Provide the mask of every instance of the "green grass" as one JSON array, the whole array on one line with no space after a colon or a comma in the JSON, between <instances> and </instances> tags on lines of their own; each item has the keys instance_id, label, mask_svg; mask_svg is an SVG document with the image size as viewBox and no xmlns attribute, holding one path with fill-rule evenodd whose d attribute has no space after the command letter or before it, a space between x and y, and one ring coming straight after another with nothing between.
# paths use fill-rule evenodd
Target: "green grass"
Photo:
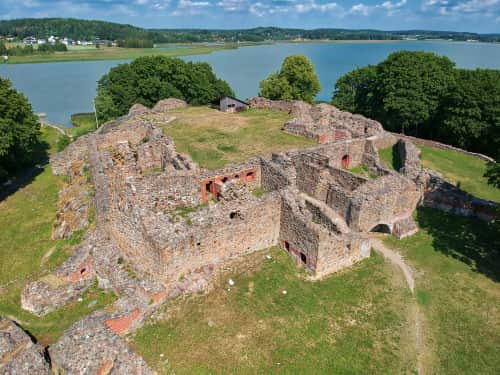
<instances>
[{"instance_id":1,"label":"green grass","mask_svg":"<svg viewBox=\"0 0 500 375\"><path fill-rule=\"evenodd\" d=\"M39 318L22 310L20 306L20 293L25 284L47 274L61 264L69 257L71 248L81 240L82 233L76 234L73 239L55 241L50 238L51 232L57 209L58 191L63 185L63 178L52 175L50 165L46 167L31 183L0 202L0 315L12 316L42 343L47 344L54 342L64 329L91 310L99 308L113 300L114 296L108 293L99 292L95 288L88 292L82 303L76 302L59 311L49 314L45 317ZM50 127L42 127L42 138L46 143L49 153L54 152L60 133ZM91 300L96 300L97 304L90 310L86 304Z\"/></svg>"},{"instance_id":2,"label":"green grass","mask_svg":"<svg viewBox=\"0 0 500 375\"><path fill-rule=\"evenodd\" d=\"M500 202L500 189L487 184L487 179L483 177L486 170L486 163L479 158L453 151L437 149L425 146L418 146L421 151L421 157L423 166L434 170L442 174L444 178L455 185L459 184L461 189L480 198Z\"/></svg>"},{"instance_id":3,"label":"green grass","mask_svg":"<svg viewBox=\"0 0 500 375\"><path fill-rule=\"evenodd\" d=\"M71 120L73 127L66 130L75 138L85 135L96 130L96 121L94 113L80 113L71 115Z\"/></svg>"},{"instance_id":4,"label":"green grass","mask_svg":"<svg viewBox=\"0 0 500 375\"><path fill-rule=\"evenodd\" d=\"M361 164L357 166L349 169L350 172L356 174L369 178L374 179L378 178L378 175L370 172L368 165L364 164Z\"/></svg>"},{"instance_id":5,"label":"green grass","mask_svg":"<svg viewBox=\"0 0 500 375\"><path fill-rule=\"evenodd\" d=\"M500 357L498 351L500 344L500 227L489 225L481 221L452 215L431 209L419 208L416 215L421 231L415 235L403 240L397 240L388 236L386 243L400 250L416 273L417 298L424 316L423 322L425 366L427 374L497 374L500 367Z\"/></svg>"},{"instance_id":6,"label":"green grass","mask_svg":"<svg viewBox=\"0 0 500 375\"><path fill-rule=\"evenodd\" d=\"M250 45L255 45L256 43L229 43L222 45L214 45L208 46L206 45L194 44L188 48L167 49L155 48L130 48L112 47L71 49L66 52L57 52L49 54L38 54L23 56L11 56L6 63L11 64L36 63L61 62L68 61L87 61L110 60L131 60L143 56L161 55L173 57L206 54L219 50L232 49Z\"/></svg>"},{"instance_id":7,"label":"green grass","mask_svg":"<svg viewBox=\"0 0 500 375\"><path fill-rule=\"evenodd\" d=\"M480 159L476 157L449 150L445 150L419 145L417 146L421 151L421 160L424 167L431 169L443 175L444 178L451 183L458 186L463 190L479 198L500 202L500 189L487 184L487 179L483 177L486 170L486 163ZM397 171L401 168L401 162L397 145L379 150L380 159L386 163L391 168Z\"/></svg>"},{"instance_id":8,"label":"green grass","mask_svg":"<svg viewBox=\"0 0 500 375\"><path fill-rule=\"evenodd\" d=\"M132 340L137 350L159 373L192 374L366 374L375 373L392 374L411 373L415 366L415 357L408 325L407 314L411 298L399 273L376 255L347 271L318 282L304 281L302 270L280 249L276 248L258 253L242 261L243 269L232 267L233 271L222 276L219 284L207 295L180 298L163 306L169 318L148 323L136 333ZM230 276L236 284L228 289L227 281ZM264 259L265 254L272 254L273 260Z\"/></svg>"},{"instance_id":9,"label":"green grass","mask_svg":"<svg viewBox=\"0 0 500 375\"><path fill-rule=\"evenodd\" d=\"M385 163L387 167L392 169L396 171L400 170L402 166L401 160L399 154L399 150L397 144L396 145L386 148L379 150L379 156L381 160Z\"/></svg>"},{"instance_id":10,"label":"green grass","mask_svg":"<svg viewBox=\"0 0 500 375\"><path fill-rule=\"evenodd\" d=\"M281 128L288 117L286 113L276 111L252 110L240 113L223 113L217 110L204 107L189 107L169 112L178 118L171 123L163 127L164 133L173 139L179 151L190 155L200 166L210 169L218 169L229 163L242 162L250 157L270 155L272 151L282 151L292 148L306 147L316 145L313 140L283 132Z\"/></svg>"}]
</instances>

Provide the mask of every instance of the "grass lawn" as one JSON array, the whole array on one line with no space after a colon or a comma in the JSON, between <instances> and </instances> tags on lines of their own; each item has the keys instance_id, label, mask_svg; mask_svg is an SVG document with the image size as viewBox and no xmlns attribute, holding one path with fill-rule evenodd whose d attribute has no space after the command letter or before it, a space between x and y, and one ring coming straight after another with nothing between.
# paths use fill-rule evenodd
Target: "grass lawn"
<instances>
[{"instance_id":1,"label":"grass lawn","mask_svg":"<svg viewBox=\"0 0 500 375\"><path fill-rule=\"evenodd\" d=\"M500 367L500 283L500 228L486 225L483 221L450 215L433 209L419 208L415 216L422 231L401 241L391 237L386 238L386 244L399 249L416 272L417 298L424 316L423 326L425 351L427 359L424 365L427 374L497 374Z\"/></svg>"},{"instance_id":2,"label":"grass lawn","mask_svg":"<svg viewBox=\"0 0 500 375\"><path fill-rule=\"evenodd\" d=\"M96 119L94 113L80 113L71 115L71 120L73 127L65 129L75 138L85 135L96 130Z\"/></svg>"},{"instance_id":3,"label":"grass lawn","mask_svg":"<svg viewBox=\"0 0 500 375\"><path fill-rule=\"evenodd\" d=\"M163 127L165 134L172 137L177 147L178 151L189 154L200 166L210 169L218 169L229 163L242 162L250 157L270 155L272 151L283 151L288 149L312 146L316 144L313 140L283 132L281 128L289 115L280 111L251 110L240 113L225 113L205 107L189 107L168 112L178 118Z\"/></svg>"},{"instance_id":4,"label":"grass lawn","mask_svg":"<svg viewBox=\"0 0 500 375\"><path fill-rule=\"evenodd\" d=\"M135 347L155 369L162 373L189 374L368 374L375 373L392 374L413 373L415 366L415 353L413 347L412 323L408 318L411 298L400 273L376 254L350 269L318 282L305 281L303 272L282 249L274 248L249 256L221 277L215 288L209 294L179 298L164 305L161 318L142 327L131 339ZM236 285L229 287L227 281L231 277ZM266 254L272 254L272 260L265 259Z\"/></svg>"},{"instance_id":5,"label":"grass lawn","mask_svg":"<svg viewBox=\"0 0 500 375\"><path fill-rule=\"evenodd\" d=\"M154 48L123 48L119 47L85 48L71 49L65 52L58 52L47 54L38 54L23 56L11 56L7 62L9 64L32 63L59 62L68 61L86 61L109 60L131 60L142 56L161 55L173 57L178 56L183 56L205 54L220 50L229 49L235 49L247 45L253 45L252 43L242 44L233 44L229 43L222 45L205 45L195 44L187 48L183 47L170 49Z\"/></svg>"},{"instance_id":6,"label":"grass lawn","mask_svg":"<svg viewBox=\"0 0 500 375\"><path fill-rule=\"evenodd\" d=\"M486 170L486 163L479 158L453 151L440 149L420 145L416 146L421 150L421 158L423 166L441 173L446 180L453 184L460 183L460 188L465 191L479 198L500 202L500 190L492 186L487 184L487 179L483 177ZM385 162L388 166L396 170L402 168L397 146L379 150L380 159Z\"/></svg>"},{"instance_id":7,"label":"grass lawn","mask_svg":"<svg viewBox=\"0 0 500 375\"><path fill-rule=\"evenodd\" d=\"M29 184L4 200L0 202L0 315L12 316L42 343L47 344L54 342L61 333L75 321L89 312L86 304L91 298L98 302L91 310L99 308L113 300L114 296L109 293L104 293L94 289L88 293L83 302L73 304L60 311L50 314L43 318L38 318L20 309L20 294L22 289L27 282L35 280L54 269L63 262L70 254L71 247L80 240L80 236L67 240L54 241L50 239L52 227L57 209L58 191L63 184L62 178L52 175L50 166L46 166L43 171ZM54 129L47 127L42 127L42 135L49 148L49 153L53 152L60 134Z\"/></svg>"}]
</instances>

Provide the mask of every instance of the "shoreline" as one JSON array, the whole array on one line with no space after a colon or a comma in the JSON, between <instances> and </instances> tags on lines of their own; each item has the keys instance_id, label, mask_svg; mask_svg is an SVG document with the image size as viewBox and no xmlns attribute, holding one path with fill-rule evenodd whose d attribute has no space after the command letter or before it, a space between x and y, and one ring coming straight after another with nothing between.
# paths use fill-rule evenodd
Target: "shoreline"
<instances>
[{"instance_id":1,"label":"shoreline","mask_svg":"<svg viewBox=\"0 0 500 375\"><path fill-rule=\"evenodd\" d=\"M473 42L438 39L412 40L400 39L336 40L325 39L320 39L316 40L280 40L260 42L253 42L231 43L209 45L202 43L191 44L187 43L160 44L154 48L135 49L116 47L104 47L100 49L73 49L66 52L57 52L53 54L18 56L12 56L6 61L0 61L0 65L30 64L41 63L75 62L84 61L129 60L135 59L139 57L160 55L170 57L177 57L197 55L203 55L218 51L236 49L244 47L279 44L363 44L399 43L416 42L441 42L454 43L483 44L500 44L492 42ZM169 49L164 47L172 46L174 48Z\"/></svg>"}]
</instances>

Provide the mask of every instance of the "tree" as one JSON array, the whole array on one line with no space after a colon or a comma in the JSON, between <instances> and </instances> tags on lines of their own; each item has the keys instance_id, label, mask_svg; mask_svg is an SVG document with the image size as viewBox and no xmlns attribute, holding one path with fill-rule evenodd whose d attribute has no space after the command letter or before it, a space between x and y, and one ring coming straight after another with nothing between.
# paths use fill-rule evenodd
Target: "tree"
<instances>
[{"instance_id":1,"label":"tree","mask_svg":"<svg viewBox=\"0 0 500 375\"><path fill-rule=\"evenodd\" d=\"M6 179L8 175L18 170L33 161L33 157L39 142L38 138L40 134L38 119L33 113L32 108L25 96L16 91L9 80L0 78L0 180Z\"/></svg>"},{"instance_id":2,"label":"tree","mask_svg":"<svg viewBox=\"0 0 500 375\"><path fill-rule=\"evenodd\" d=\"M439 127L437 131L437 139L454 144L465 149L485 153L494 157L500 157L500 71L479 69L477 70L457 70L457 79L443 99L439 113Z\"/></svg>"},{"instance_id":3,"label":"tree","mask_svg":"<svg viewBox=\"0 0 500 375\"><path fill-rule=\"evenodd\" d=\"M0 56L7 55L8 53L8 51L4 41L2 40L0 40Z\"/></svg>"},{"instance_id":4,"label":"tree","mask_svg":"<svg viewBox=\"0 0 500 375\"><path fill-rule=\"evenodd\" d=\"M273 100L282 99L290 99L301 100L312 103L315 97L319 92L321 88L319 80L315 72L314 67L307 57L303 55L292 55L285 58L280 71L271 75L260 83L260 91L259 95Z\"/></svg>"},{"instance_id":5,"label":"tree","mask_svg":"<svg viewBox=\"0 0 500 375\"><path fill-rule=\"evenodd\" d=\"M380 110L377 119L382 122L387 129L395 131L408 132L418 135L420 129L423 135L432 133L432 119L436 116L438 108L442 98L448 91L449 86L455 81L454 63L446 57L441 57L432 53L424 52L401 51L393 53L384 61L377 66L377 77L374 89L374 106Z\"/></svg>"},{"instance_id":6,"label":"tree","mask_svg":"<svg viewBox=\"0 0 500 375\"><path fill-rule=\"evenodd\" d=\"M497 162L495 163L492 162L487 164L487 170L484 176L488 179L488 184L489 184L496 187L500 189L500 163Z\"/></svg>"},{"instance_id":7,"label":"tree","mask_svg":"<svg viewBox=\"0 0 500 375\"><path fill-rule=\"evenodd\" d=\"M96 107L100 122L125 114L133 104L138 103L151 107L162 99L173 97L185 100L189 103L197 105L209 104L225 96L234 96L234 92L226 82L217 78L213 72L211 66L206 63L185 62L180 59L161 56L140 57L129 64L123 64L113 68L99 80L96 101Z\"/></svg>"},{"instance_id":8,"label":"tree","mask_svg":"<svg viewBox=\"0 0 500 375\"><path fill-rule=\"evenodd\" d=\"M373 112L371 101L373 96L372 92L375 85L376 77L376 67L371 65L353 70L342 77L336 82L332 100L332 104L345 111L362 114L366 116L370 117Z\"/></svg>"}]
</instances>

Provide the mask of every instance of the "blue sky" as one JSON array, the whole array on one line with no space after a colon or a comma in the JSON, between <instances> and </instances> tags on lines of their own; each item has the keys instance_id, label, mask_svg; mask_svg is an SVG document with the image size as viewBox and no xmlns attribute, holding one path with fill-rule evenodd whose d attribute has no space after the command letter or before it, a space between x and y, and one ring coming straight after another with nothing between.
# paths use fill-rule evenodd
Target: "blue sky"
<instances>
[{"instance_id":1,"label":"blue sky","mask_svg":"<svg viewBox=\"0 0 500 375\"><path fill-rule=\"evenodd\" d=\"M354 0L260 0L256 1L240 0L88 0L79 1L58 0L0 0L0 19L8 19L26 17L70 17L107 20L150 28L192 27L197 28L245 28L257 26L273 26L307 28L329 27L352 28L374 28L387 30L408 29L424 29L487 32L500 32L500 0Z\"/></svg>"}]
</instances>

